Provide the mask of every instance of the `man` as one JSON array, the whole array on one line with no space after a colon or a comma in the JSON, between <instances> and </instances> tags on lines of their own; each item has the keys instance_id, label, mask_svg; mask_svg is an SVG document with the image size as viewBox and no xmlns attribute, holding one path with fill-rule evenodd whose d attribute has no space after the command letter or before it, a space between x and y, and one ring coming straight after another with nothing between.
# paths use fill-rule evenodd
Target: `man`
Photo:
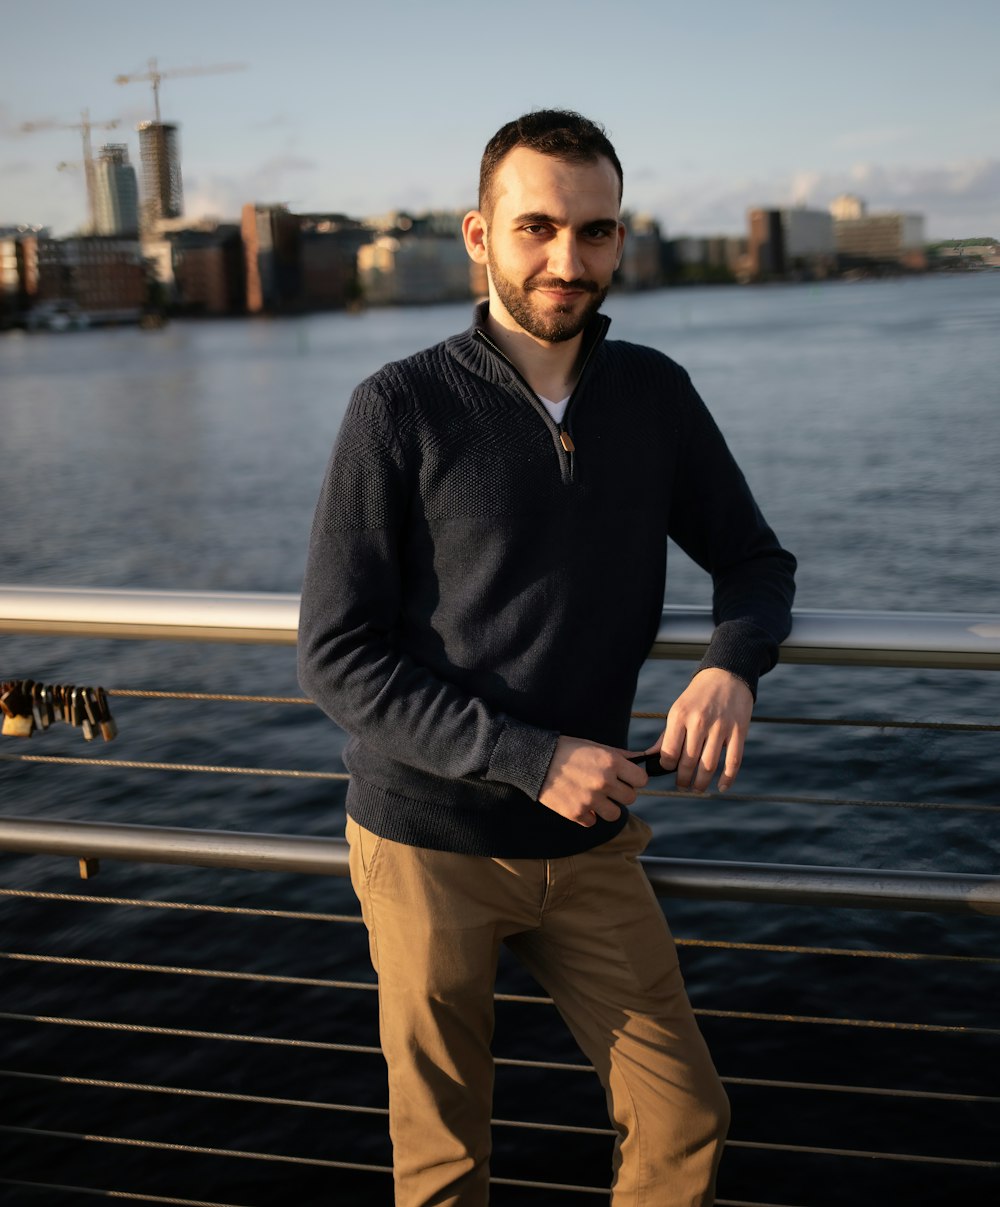
<instances>
[{"instance_id":1,"label":"man","mask_svg":"<svg viewBox=\"0 0 1000 1207\"><path fill-rule=\"evenodd\" d=\"M376 373L354 391L318 504L302 598L299 677L305 689L351 736L345 759L352 774L347 800L351 866L379 978L381 1039L388 1067L397 1206L483 1207L488 1201L494 979L501 942L512 949L550 994L603 1081L616 1131L613 1207L710 1204L729 1108L686 997L671 936L637 860L650 828L626 810L647 781L644 761L626 748L631 701L661 616L668 534L713 574L716 629L698 671L671 711L656 753L681 786L705 790L721 762L721 790L737 775L759 675L771 668L788 627L795 564L767 526L712 420L681 367L652 349L604 339L609 321L598 312L622 253L621 164L601 128L572 112L539 110L504 126L488 144L482 160L479 207L463 220L467 252L488 269L489 295L469 331Z\"/></svg>"}]
</instances>

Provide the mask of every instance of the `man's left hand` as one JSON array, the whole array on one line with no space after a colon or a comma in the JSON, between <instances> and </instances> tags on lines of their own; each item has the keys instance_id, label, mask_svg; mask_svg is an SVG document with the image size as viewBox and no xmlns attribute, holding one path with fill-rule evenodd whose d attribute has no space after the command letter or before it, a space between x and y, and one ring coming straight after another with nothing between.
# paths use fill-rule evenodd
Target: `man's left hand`
<instances>
[{"instance_id":1,"label":"man's left hand","mask_svg":"<svg viewBox=\"0 0 1000 1207\"><path fill-rule=\"evenodd\" d=\"M725 751L724 765L718 781L719 792L724 792L733 784L740 766L754 703L750 687L727 671L719 668L709 668L697 673L668 713L666 726L659 745L652 747L648 753L660 752L661 764L668 769L676 768L678 788L706 791Z\"/></svg>"}]
</instances>

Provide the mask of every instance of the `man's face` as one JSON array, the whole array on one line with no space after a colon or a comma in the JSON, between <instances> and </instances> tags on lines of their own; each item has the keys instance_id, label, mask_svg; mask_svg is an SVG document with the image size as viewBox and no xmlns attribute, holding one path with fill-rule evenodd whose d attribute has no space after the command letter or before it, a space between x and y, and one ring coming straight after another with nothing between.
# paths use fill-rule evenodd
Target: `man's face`
<instances>
[{"instance_id":1,"label":"man's face","mask_svg":"<svg viewBox=\"0 0 1000 1207\"><path fill-rule=\"evenodd\" d=\"M621 256L624 229L619 221L619 180L611 162L602 157L593 162L573 163L518 146L501 163L494 177L492 214L487 216L486 255L491 285L491 313L506 326L513 324L540 341L555 343L572 339L581 332L603 301ZM495 311L498 302L505 314Z\"/></svg>"}]
</instances>

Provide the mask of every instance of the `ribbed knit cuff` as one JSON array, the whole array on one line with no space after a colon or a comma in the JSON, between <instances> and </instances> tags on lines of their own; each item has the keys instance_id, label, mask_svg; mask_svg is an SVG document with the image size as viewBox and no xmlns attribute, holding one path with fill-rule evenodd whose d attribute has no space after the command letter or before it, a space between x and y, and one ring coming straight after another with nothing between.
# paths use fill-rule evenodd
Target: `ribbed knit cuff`
<instances>
[{"instance_id":1,"label":"ribbed knit cuff","mask_svg":"<svg viewBox=\"0 0 1000 1207\"><path fill-rule=\"evenodd\" d=\"M486 775L486 779L509 783L523 791L533 800L538 800L559 737L558 733L525 725L506 719L502 730L492 753Z\"/></svg>"},{"instance_id":2,"label":"ribbed knit cuff","mask_svg":"<svg viewBox=\"0 0 1000 1207\"><path fill-rule=\"evenodd\" d=\"M746 684L756 702L759 677L772 668L776 661L777 651L773 638L757 625L749 621L728 621L716 626L708 648L695 673L711 668L724 669Z\"/></svg>"}]
</instances>

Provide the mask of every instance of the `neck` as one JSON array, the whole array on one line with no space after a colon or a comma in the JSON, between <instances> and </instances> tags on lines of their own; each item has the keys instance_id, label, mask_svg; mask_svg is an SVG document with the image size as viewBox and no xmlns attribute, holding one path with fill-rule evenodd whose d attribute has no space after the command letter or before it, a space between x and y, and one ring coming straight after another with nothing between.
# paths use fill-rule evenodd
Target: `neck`
<instances>
[{"instance_id":1,"label":"neck","mask_svg":"<svg viewBox=\"0 0 1000 1207\"><path fill-rule=\"evenodd\" d=\"M570 394L576 383L583 341L582 333L566 341L552 343L534 337L515 324L503 307L491 299L486 325L490 336L517 368L521 374L536 393L553 400L559 400Z\"/></svg>"}]
</instances>

